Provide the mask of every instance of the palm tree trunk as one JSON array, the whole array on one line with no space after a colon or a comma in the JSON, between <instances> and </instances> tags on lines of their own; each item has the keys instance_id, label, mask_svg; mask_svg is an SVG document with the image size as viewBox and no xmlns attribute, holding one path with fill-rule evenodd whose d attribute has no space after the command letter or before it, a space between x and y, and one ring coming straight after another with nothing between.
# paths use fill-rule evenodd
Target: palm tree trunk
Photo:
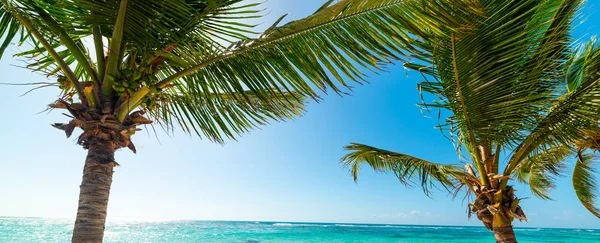
<instances>
[{"instance_id":1,"label":"palm tree trunk","mask_svg":"<svg viewBox=\"0 0 600 243\"><path fill-rule=\"evenodd\" d=\"M514 232L513 228L510 224L509 226L501 227L494 227L493 230L494 235L497 243L517 243L516 236Z\"/></svg>"},{"instance_id":2,"label":"palm tree trunk","mask_svg":"<svg viewBox=\"0 0 600 243\"><path fill-rule=\"evenodd\" d=\"M112 179L113 169L117 164L114 160L115 147L112 142L106 141L96 141L89 144L87 157L85 163L80 191L78 211L74 226L72 241L77 243L82 242L102 242L104 233L104 229L107 212L107 207Z\"/></svg>"}]
</instances>

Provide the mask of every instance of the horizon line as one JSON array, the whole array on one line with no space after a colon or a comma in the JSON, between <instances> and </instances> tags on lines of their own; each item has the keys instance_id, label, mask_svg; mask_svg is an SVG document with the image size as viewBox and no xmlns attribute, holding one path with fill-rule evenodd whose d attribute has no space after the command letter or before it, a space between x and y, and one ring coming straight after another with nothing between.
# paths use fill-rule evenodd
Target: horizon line
<instances>
[{"instance_id":1,"label":"horizon line","mask_svg":"<svg viewBox=\"0 0 600 243\"><path fill-rule=\"evenodd\" d=\"M334 222L316 221L312 222L298 221L284 221L262 220L232 220L222 219L218 220L202 219L168 219L164 220L150 219L117 218L116 218L107 218L107 222L114 221L162 222L175 222L188 221L211 222L225 222L264 223L277 223L300 224L311 224L315 225L322 224L330 224L335 226L336 224L355 225L366 225L389 226L422 226L445 227L480 227L485 228L482 224L481 226L475 225L447 225L443 224L439 225L435 224L410 224L388 223L368 223L346 222ZM600 228L581 228L559 227L529 226L512 226L516 229L559 229L582 230L600 230ZM0 215L0 219L5 218L20 218L43 219L75 220L75 217L46 217L24 216L6 216Z\"/></svg>"}]
</instances>

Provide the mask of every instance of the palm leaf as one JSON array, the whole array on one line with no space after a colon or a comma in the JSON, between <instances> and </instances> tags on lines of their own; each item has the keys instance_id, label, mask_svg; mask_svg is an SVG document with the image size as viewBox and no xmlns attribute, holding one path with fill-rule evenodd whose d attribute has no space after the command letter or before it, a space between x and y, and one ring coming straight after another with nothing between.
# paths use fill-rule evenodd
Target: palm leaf
<instances>
[{"instance_id":1,"label":"palm leaf","mask_svg":"<svg viewBox=\"0 0 600 243\"><path fill-rule=\"evenodd\" d=\"M403 57L403 50L417 50L411 44L414 40L410 33L432 36L437 35L446 35L450 32L463 33L472 23L472 17L478 6L470 1L401 1L397 0L375 1L363 1L345 0L331 6L322 8L310 17L267 29L259 38L242 40L225 49L212 52L204 47L204 55L189 55L176 51L177 60L172 60L176 66L168 71L172 73L155 85L159 88L165 88L172 84L186 89L182 92L189 96L210 98L219 98L210 95L217 93L248 100L245 94L252 93L254 97L265 103L271 102L269 97L294 92L299 97L309 97L318 100L318 90L325 92L330 89L339 93L345 92L340 86L350 87L345 78L359 82L365 76L357 66L375 69L381 68L381 64ZM437 11L444 8L454 10L451 17L447 11ZM188 117L197 116L192 108ZM206 101L213 104L220 101ZM190 119L188 123L193 123L195 119Z\"/></svg>"},{"instance_id":2,"label":"palm leaf","mask_svg":"<svg viewBox=\"0 0 600 243\"><path fill-rule=\"evenodd\" d=\"M259 99L249 92L242 94L249 99L244 101L238 97L242 95L213 94L209 97L201 97L188 95L184 93L178 93L175 89L147 100L143 107L148 107L149 116L163 126L167 131L172 130L174 124L178 124L185 132L194 133L201 137L205 137L217 143L225 143L225 138L235 139L240 135L260 125L265 125L272 121L282 121L291 119L302 114L304 110L304 103L301 98L292 92L276 96L270 96L268 102Z\"/></svg>"},{"instance_id":3,"label":"palm leaf","mask_svg":"<svg viewBox=\"0 0 600 243\"><path fill-rule=\"evenodd\" d=\"M408 186L416 183L420 185L426 194L430 195L430 189L438 183L448 190L457 186L457 179L468 176L466 173L456 166L439 164L408 155L380 149L362 144L353 143L345 147L345 149L351 151L340 160L343 166L349 169L355 181L357 180L363 164L366 164L378 172L393 172L398 178L400 182Z\"/></svg>"},{"instance_id":4,"label":"palm leaf","mask_svg":"<svg viewBox=\"0 0 600 243\"><path fill-rule=\"evenodd\" d=\"M196 56L205 50L222 48L216 37L234 40L246 38L246 34L251 34L250 28L255 27L234 21L238 19L257 17L257 11L250 9L258 4L239 5L240 0L213 0L209 1L197 0L153 0L149 1L131 0L128 4L127 15L123 28L123 37L126 41L128 50L136 50L140 57L150 55L171 45L177 45L180 53L189 56ZM51 44L58 44L64 47L66 42L58 39L63 38L74 42L79 48L72 46L70 54L77 53L76 48L84 54L77 56L77 64L88 62L90 55L87 49L80 43L82 38L92 36L92 29L97 26L101 29L97 32L110 40L117 16L120 0L99 1L85 0L71 0L58 2L35 0L14 0L9 2L13 8L32 20L33 24L46 36ZM26 51L29 55L43 56L45 51L43 47ZM47 69L36 65L32 63L31 68L38 71ZM47 15L46 19L37 17L40 13ZM92 75L87 75L86 80L90 79ZM44 74L52 73L49 71Z\"/></svg>"},{"instance_id":5,"label":"palm leaf","mask_svg":"<svg viewBox=\"0 0 600 243\"><path fill-rule=\"evenodd\" d=\"M593 71L584 71L583 75L579 75L580 81L573 81L580 84L574 90L566 94L555 100L554 104L545 115L539 121L535 129L517 147L507 166L505 173L510 173L517 166L520 161L538 148L551 144L573 144L585 137L585 131L597 127L597 122L600 118L600 77L600 73ZM600 51L596 47L581 64L588 70L600 67ZM578 59L579 55L576 52L567 63L574 63L574 60ZM567 77L577 77L571 72L567 72L562 80L567 80ZM573 70L571 65L569 70Z\"/></svg>"},{"instance_id":6,"label":"palm leaf","mask_svg":"<svg viewBox=\"0 0 600 243\"><path fill-rule=\"evenodd\" d=\"M17 37L19 33L23 33L23 28L19 21L16 19L14 17L10 12L6 10L6 6L4 4L0 4L0 35L1 39L0 52L0 58L2 57L5 51L15 37Z\"/></svg>"},{"instance_id":7,"label":"palm leaf","mask_svg":"<svg viewBox=\"0 0 600 243\"><path fill-rule=\"evenodd\" d=\"M566 167L565 162L566 157L572 154L569 147L559 145L541 149L535 154L523 161L515 171L516 177L517 179L530 187L532 193L536 196L543 199L551 199L549 195L550 190L556 187L555 181L557 177L561 176Z\"/></svg>"},{"instance_id":8,"label":"palm leaf","mask_svg":"<svg viewBox=\"0 0 600 243\"><path fill-rule=\"evenodd\" d=\"M465 12L464 8L472 9L477 7L458 1L400 1L396 0L376 1L358 1L346 0L327 8L323 8L310 17L289 23L283 26L270 28L257 39L246 39L234 44L229 48L214 56L208 56L195 65L162 81L159 85L166 85L181 77L192 74L196 76L207 77L215 76L216 80L211 80L226 92L236 88L222 80L220 72L232 73L234 78L250 89L255 85L270 86L282 86L315 97L316 93L312 89L301 81L303 75L318 88L324 90L328 87L337 92L341 91L327 74L328 72L343 85L346 85L342 75L357 81L362 78L361 72L352 63L372 67L384 62L388 62L390 58L397 59L404 49L415 49L410 43L413 39L408 33L419 34L424 36L441 35L460 30L472 22L472 12ZM456 16L448 16L447 11L434 12L441 7L456 10ZM236 69L242 65L246 68Z\"/></svg>"},{"instance_id":9,"label":"palm leaf","mask_svg":"<svg viewBox=\"0 0 600 243\"><path fill-rule=\"evenodd\" d=\"M493 141L498 144L514 145L523 139L522 131L532 129L540 112L555 98L554 92L556 85L562 82L562 75L556 71L565 61L569 38L569 26L581 1L568 0L560 1L486 1L482 2L488 12L489 18L482 19L483 23L473 30L473 34L458 38L449 38L441 40L426 40L422 43L423 49L429 54L418 56L418 60L425 63L411 63L404 66L410 69L414 69L434 77L419 85L422 91L429 92L439 99L425 106L449 109L453 114L441 128L452 127L451 133L459 136L459 145L465 145L473 156L472 160L478 160L477 151L473 144L489 143ZM436 45L440 42L445 45Z\"/></svg>"},{"instance_id":10,"label":"palm leaf","mask_svg":"<svg viewBox=\"0 0 600 243\"><path fill-rule=\"evenodd\" d=\"M566 73L566 79L568 91L571 92L581 85L581 84L585 79L591 73L597 72L599 66L593 66L594 62L592 60L597 53L598 47L596 43L596 37L593 37L587 44L583 44L578 47L573 53L572 57L568 60L567 64ZM594 63L597 65L599 63Z\"/></svg>"},{"instance_id":11,"label":"palm leaf","mask_svg":"<svg viewBox=\"0 0 600 243\"><path fill-rule=\"evenodd\" d=\"M587 154L583 154L579 153L577 161L573 173L573 178L572 180L574 189L577 196L581 202L591 213L600 218L600 209L596 206L597 192L599 191L597 175L596 176L597 170L593 167L598 165L594 159L593 155Z\"/></svg>"}]
</instances>

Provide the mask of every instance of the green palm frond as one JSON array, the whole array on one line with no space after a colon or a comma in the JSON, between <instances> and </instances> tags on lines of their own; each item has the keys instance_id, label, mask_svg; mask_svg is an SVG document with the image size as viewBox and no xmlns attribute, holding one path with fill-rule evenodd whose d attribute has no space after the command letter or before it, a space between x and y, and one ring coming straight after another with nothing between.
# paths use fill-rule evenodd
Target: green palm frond
<instances>
[{"instance_id":1,"label":"green palm frond","mask_svg":"<svg viewBox=\"0 0 600 243\"><path fill-rule=\"evenodd\" d=\"M161 48L174 43L183 44L190 38L200 38L206 42L213 42L214 37L235 39L246 38L245 34L254 33L249 30L252 26L234 21L227 21L228 19L249 18L257 17L257 11L248 9L259 4L240 5L241 0L127 0L127 17L123 26L124 37L128 39L128 45L137 49L152 49ZM94 1L90 0L69 0L52 3L48 1L34 0L15 0L14 3L23 11L36 13L36 8L42 9L48 14L59 24L61 28L71 35L90 36L92 31L92 26L101 26L101 32L104 37L111 38L113 29L116 22L121 0Z\"/></svg>"},{"instance_id":2,"label":"green palm frond","mask_svg":"<svg viewBox=\"0 0 600 243\"><path fill-rule=\"evenodd\" d=\"M597 169L594 167L598 165L593 155L589 154L583 154L579 153L578 156L577 162L574 169L572 181L575 192L581 202L591 213L600 218L600 209L596 204L597 194L600 188L598 185L597 173Z\"/></svg>"},{"instance_id":3,"label":"green palm frond","mask_svg":"<svg viewBox=\"0 0 600 243\"><path fill-rule=\"evenodd\" d=\"M192 56L210 49L216 50L223 47L216 39L228 39L232 41L247 38L245 34L254 34L250 29L255 26L234 21L237 19L256 18L258 11L252 9L256 4L240 5L241 0L215 0L209 1L193 0L152 0L148 1L134 0L128 0L127 17L123 26L123 34L127 44L127 49L136 51L140 56L147 55L152 55L157 51L174 44L179 46L179 52ZM15 0L10 2L13 9L30 18L37 29L43 32L50 43L64 45L69 41L74 41L79 47L79 51L84 55L77 58L77 64L89 62L82 56L90 56L87 49L81 44L80 39L91 36L93 28L98 27L98 33L110 40L117 16L120 0L101 1L79 0L70 0L53 3L37 0ZM34 70L44 70L46 74L54 74L40 63L36 62L29 65ZM44 56L45 48L35 48L27 53L36 56ZM66 45L72 51L67 54L78 54L75 47ZM53 27L62 33L52 33ZM81 65L86 69L93 64ZM46 18L40 18L36 16L46 16Z\"/></svg>"},{"instance_id":4,"label":"green palm frond","mask_svg":"<svg viewBox=\"0 0 600 243\"><path fill-rule=\"evenodd\" d=\"M457 187L457 179L469 176L457 166L440 164L435 163L408 155L380 149L362 144L352 143L344 148L350 152L341 159L343 166L349 169L356 182L362 165L366 164L378 172L393 172L398 178L400 182L408 186L416 183L420 185L425 193L429 195L430 189L434 187L435 183L439 183L445 188L449 190Z\"/></svg>"},{"instance_id":5,"label":"green palm frond","mask_svg":"<svg viewBox=\"0 0 600 243\"><path fill-rule=\"evenodd\" d=\"M543 199L551 199L549 193L551 189L555 188L555 181L557 177L561 176L566 168L565 160L568 156L573 154L569 147L559 145L541 149L535 154L524 160L515 171L516 178L523 183L529 185L532 193L536 196Z\"/></svg>"},{"instance_id":6,"label":"green palm frond","mask_svg":"<svg viewBox=\"0 0 600 243\"><path fill-rule=\"evenodd\" d=\"M280 27L274 26L268 29L258 39L246 39L236 43L214 56L207 56L202 60L194 60L197 64L162 81L159 85L166 85L183 76L192 74L203 78L214 77L214 82L225 92L232 90L239 92L242 87L235 87L221 80L222 72L229 73L242 84L250 89L258 85L272 87L281 86L277 89L292 89L313 97L317 96L312 87L301 82L303 75L323 92L327 87L337 92L341 91L328 74L328 72L343 85L347 85L343 77L347 77L353 80L359 80L364 76L353 64L357 64L367 67L376 67L380 64L403 56L403 50L415 50L411 43L415 39L408 34L417 34L425 36L447 35L454 32L465 31L469 24L473 24L472 13L465 10L477 9L477 5L459 1L401 1L397 0L375 1L362 1L344 0L332 6L324 8L307 18L291 22ZM455 10L453 16L449 16L448 11L436 11L442 7ZM245 69L230 70L240 66ZM185 82L194 82L193 78Z\"/></svg>"},{"instance_id":7,"label":"green palm frond","mask_svg":"<svg viewBox=\"0 0 600 243\"><path fill-rule=\"evenodd\" d=\"M575 147L579 150L585 150L590 149L595 152L600 152L600 128L598 127L592 127L589 129L582 130L583 136L574 143Z\"/></svg>"},{"instance_id":8,"label":"green palm frond","mask_svg":"<svg viewBox=\"0 0 600 243\"><path fill-rule=\"evenodd\" d=\"M459 143L466 146L476 160L478 151L472 145L488 141L510 145L517 143L524 137L522 131L532 129L539 114L555 97L553 92L557 84L562 82L561 72L555 72L565 62L569 41L569 26L581 2L577 0L551 1L516 1L486 1L482 2L489 16L469 35L459 38L449 38L437 41L445 45L437 45L432 41L424 41L423 48L431 54L419 56L419 61L426 63L412 63L404 66L433 76L435 78L419 84L421 90L434 95L439 99L425 105L433 107L439 107L451 110L453 114L442 127L453 127L451 133L459 135Z\"/></svg>"},{"instance_id":9,"label":"green palm frond","mask_svg":"<svg viewBox=\"0 0 600 243\"><path fill-rule=\"evenodd\" d=\"M580 45L573 53L572 57L568 60L567 64L566 73L566 79L568 91L572 92L584 82L585 78L589 76L590 74L598 71L600 63L592 61L599 55L597 50L599 47L597 43L596 37L593 37L588 43Z\"/></svg>"},{"instance_id":10,"label":"green palm frond","mask_svg":"<svg viewBox=\"0 0 600 243\"><path fill-rule=\"evenodd\" d=\"M555 100L554 104L544 116L540 118L535 129L516 147L515 152L511 158L507 167L504 173L510 173L518 164L522 159L530 154L537 149L552 144L573 144L586 136L584 131L596 128L600 117L600 73L596 71L588 71L593 67L600 68L600 50L596 47L581 64L586 69L581 75L575 75L571 72L566 73L563 79L578 77L579 81L572 81L579 84L570 92ZM575 53L573 57L566 62L572 64L579 61L572 61L580 58L579 54ZM572 65L568 68L572 70Z\"/></svg>"},{"instance_id":11,"label":"green palm frond","mask_svg":"<svg viewBox=\"0 0 600 243\"><path fill-rule=\"evenodd\" d=\"M13 40L13 39L19 35L19 32L23 33L24 30L20 22L16 19L14 17L11 13L6 10L6 6L0 3L0 36L1 40L0 51L0 57L1 59L7 48ZM26 38L27 33L23 35L20 39Z\"/></svg>"},{"instance_id":12,"label":"green palm frond","mask_svg":"<svg viewBox=\"0 0 600 243\"><path fill-rule=\"evenodd\" d=\"M308 97L318 100L318 93L315 89L323 91L330 89L336 92L343 92L339 85L350 87L345 78L358 81L365 76L357 66L372 68L380 68L382 63L401 57L404 49L416 49L409 44L415 40L409 33L419 33L425 35L445 35L449 32L465 32L468 24L472 22L473 11L477 9L477 5L459 1L385 1L357 1L345 0L329 7L325 6L310 17L267 29L259 38L242 40L219 52L207 53L203 56L175 53L178 60L172 60L175 66L165 78L155 85L159 88L165 88L172 84L186 88L179 91L190 96L219 99L209 94L220 93L242 100L247 98L244 94L250 92L264 103L270 102L269 97L294 92L299 97ZM445 11L437 12L438 6L456 10L452 17ZM189 119L188 123L194 123L196 119ZM193 115L176 118L194 117ZM438 14L430 16L432 11ZM216 100L207 102L220 103Z\"/></svg>"},{"instance_id":13,"label":"green palm frond","mask_svg":"<svg viewBox=\"0 0 600 243\"><path fill-rule=\"evenodd\" d=\"M174 124L178 124L185 132L194 133L201 137L205 137L212 141L219 143L224 143L226 139L236 139L240 135L260 125L265 125L272 121L280 121L289 120L301 115L304 110L304 102L301 97L292 92L274 96L270 96L267 102L256 97L253 93L249 92L242 94L247 99L240 99L237 95L233 96L225 94L213 94L209 97L203 96L199 97L178 93L174 90L148 99L149 104L143 105L154 108L148 110L149 116L167 130L172 130Z\"/></svg>"}]
</instances>

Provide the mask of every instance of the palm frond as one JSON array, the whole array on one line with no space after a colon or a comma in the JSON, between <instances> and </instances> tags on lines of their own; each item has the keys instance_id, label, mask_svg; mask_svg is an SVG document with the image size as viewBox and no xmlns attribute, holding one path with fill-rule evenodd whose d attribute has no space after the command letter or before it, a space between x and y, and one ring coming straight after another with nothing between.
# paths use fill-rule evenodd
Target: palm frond
<instances>
[{"instance_id":1,"label":"palm frond","mask_svg":"<svg viewBox=\"0 0 600 243\"><path fill-rule=\"evenodd\" d=\"M592 127L589 129L582 130L583 136L574 143L575 147L579 150L585 150L590 149L595 152L600 152L600 127Z\"/></svg>"},{"instance_id":2,"label":"palm frond","mask_svg":"<svg viewBox=\"0 0 600 243\"><path fill-rule=\"evenodd\" d=\"M453 165L445 165L435 163L408 155L380 149L362 144L352 143L344 148L350 152L341 159L343 166L348 169L356 181L361 170L362 165L366 164L376 171L381 172L393 172L403 184L408 186L416 183L420 185L425 194L429 195L432 188L438 183L448 190L456 187L460 180L459 178L468 176L465 172L458 167Z\"/></svg>"},{"instance_id":3,"label":"palm frond","mask_svg":"<svg viewBox=\"0 0 600 243\"><path fill-rule=\"evenodd\" d=\"M574 144L585 136L584 131L595 128L600 118L600 73L593 71L586 71L580 78L580 84L572 91L556 99L553 106L549 108L547 113L540 119L536 126L521 143L517 147L506 168L505 174L510 173L524 157L528 156L537 149L552 144ZM582 64L587 69L593 67L600 67L600 51L597 47ZM573 60L579 58L577 53L567 63L573 63ZM567 76L573 77L572 73L567 73L563 78L564 81Z\"/></svg>"},{"instance_id":4,"label":"palm frond","mask_svg":"<svg viewBox=\"0 0 600 243\"><path fill-rule=\"evenodd\" d=\"M159 88L164 88L172 84L187 87L186 94L190 96L213 97L209 94L219 93L235 96L249 92L264 102L269 102L269 97L294 92L300 97L318 99L319 91L325 92L329 89L341 94L346 91L339 86L350 88L347 78L359 82L364 76L359 66L378 70L382 64L406 55L405 50L417 51L411 44L415 37L410 34L429 36L466 32L473 20L473 13L480 8L471 1L427 1L373 0L365 1L345 0L328 7L324 7L309 17L280 26L269 27L259 38L242 40L225 49L211 52L209 48L203 56L177 53L177 68L169 70L173 73L155 85Z\"/></svg>"},{"instance_id":5,"label":"palm frond","mask_svg":"<svg viewBox=\"0 0 600 243\"><path fill-rule=\"evenodd\" d=\"M565 160L568 156L573 154L569 147L559 145L541 149L535 154L524 160L515 171L516 178L523 183L529 185L532 193L536 196L543 199L551 199L549 195L550 190L556 187L555 181L557 177L561 176L565 169L566 169Z\"/></svg>"},{"instance_id":6,"label":"palm frond","mask_svg":"<svg viewBox=\"0 0 600 243\"><path fill-rule=\"evenodd\" d=\"M123 27L123 34L128 50L135 50L141 58L145 55L152 55L170 45L177 45L179 54L190 56L197 56L209 50L216 50L224 48L218 39L227 39L234 41L245 38L247 34L254 34L250 29L255 26L244 24L235 20L258 17L258 11L252 9L259 4L252 4L240 5L241 0L216 0L212 1L194 0L129 0L126 18ZM47 37L52 44L58 43L64 47L66 43L59 38L72 39L79 47L81 53L90 58L88 51L79 41L84 38L92 36L92 30L97 27L97 33L110 41L117 16L120 0L97 1L89 0L71 0L55 2L36 0L11 0L11 6L30 18L35 26ZM45 52L44 48L35 48L27 52L31 55L42 56ZM33 63L29 66L35 71L48 70ZM81 55L77 56L77 65L86 61ZM44 14L45 18L41 18L39 14ZM107 45L103 49L107 52ZM86 80L94 77L88 76ZM48 71L43 74L52 73Z\"/></svg>"},{"instance_id":7,"label":"palm frond","mask_svg":"<svg viewBox=\"0 0 600 243\"><path fill-rule=\"evenodd\" d=\"M458 38L447 38L439 40L425 40L421 45L428 55L419 55L416 62L404 66L434 77L418 85L422 91L433 94L437 99L425 106L447 109L453 113L441 127L445 129L452 128L449 132L458 136L459 145L465 145L473 156L472 160L477 160L477 148L473 148L473 144L489 143L504 144L509 147L523 140L523 131L532 129L535 125L540 113L552 102L556 85L562 82L562 74L558 72L567 58L570 26L581 1L577 0L549 1L534 1L510 0L508 1L482 1L488 17L482 19L483 23L473 30L471 35Z\"/></svg>"},{"instance_id":8,"label":"palm frond","mask_svg":"<svg viewBox=\"0 0 600 243\"><path fill-rule=\"evenodd\" d=\"M8 11L3 3L0 3L0 36L1 40L0 51L0 57L1 59L7 48L13 40L15 38L20 34L18 33L24 33L25 35L24 28L18 20ZM21 39L26 38L26 36L22 36Z\"/></svg>"},{"instance_id":9,"label":"palm frond","mask_svg":"<svg viewBox=\"0 0 600 243\"><path fill-rule=\"evenodd\" d=\"M597 162L592 154L583 154L579 153L577 157L578 157L573 173L573 177L572 180L574 189L577 196L583 205L593 214L600 219L600 208L596 207L597 192L599 191L600 187L598 186L597 171L594 166L597 166Z\"/></svg>"},{"instance_id":10,"label":"palm frond","mask_svg":"<svg viewBox=\"0 0 600 243\"><path fill-rule=\"evenodd\" d=\"M580 45L573 53L571 58L567 61L566 75L566 79L568 91L571 92L581 85L585 81L585 77L589 76L589 73L597 72L599 66L594 66L590 64L598 64L591 61L597 53L597 49L600 47L596 43L596 37L593 37L588 43Z\"/></svg>"},{"instance_id":11,"label":"palm frond","mask_svg":"<svg viewBox=\"0 0 600 243\"><path fill-rule=\"evenodd\" d=\"M236 39L245 38L245 34L252 33L247 25L233 21L226 21L230 19L256 17L257 11L247 9L258 4L240 5L241 0L214 0L210 1L198 0L128 0L127 17L123 26L124 37L128 39L128 45L137 49L151 49L162 48L174 43L183 44L191 36L200 37L206 41L212 42L214 37ZM114 26L116 22L121 0L96 1L92 0L70 0L53 3L37 0L17 0L23 9L29 9L37 7L47 10L49 14L55 18L62 28L71 33L84 33L89 36L92 30L91 26L101 26L101 32L105 37L110 38Z\"/></svg>"},{"instance_id":12,"label":"palm frond","mask_svg":"<svg viewBox=\"0 0 600 243\"><path fill-rule=\"evenodd\" d=\"M174 124L178 124L185 132L194 133L201 137L205 137L214 142L224 143L226 139L235 139L240 135L260 125L265 125L272 121L281 121L288 120L301 115L304 110L304 101L293 92L275 96L270 96L268 103L249 92L237 95L213 94L209 97L204 96L200 97L179 93L174 89L163 94L158 94L146 100L142 106L147 108L150 117L168 130L172 129ZM242 95L248 99L240 99Z\"/></svg>"}]
</instances>

